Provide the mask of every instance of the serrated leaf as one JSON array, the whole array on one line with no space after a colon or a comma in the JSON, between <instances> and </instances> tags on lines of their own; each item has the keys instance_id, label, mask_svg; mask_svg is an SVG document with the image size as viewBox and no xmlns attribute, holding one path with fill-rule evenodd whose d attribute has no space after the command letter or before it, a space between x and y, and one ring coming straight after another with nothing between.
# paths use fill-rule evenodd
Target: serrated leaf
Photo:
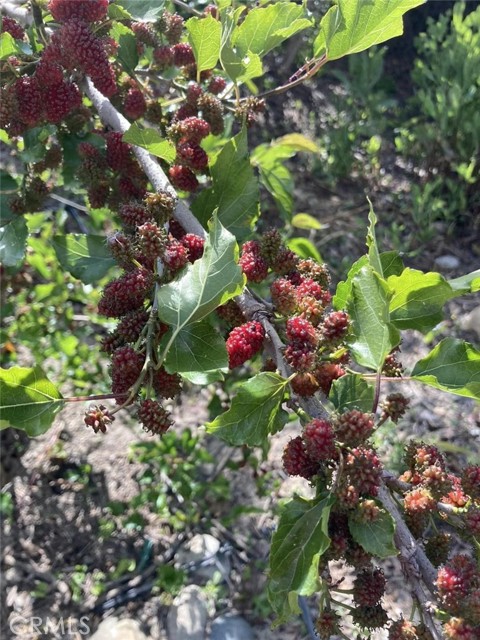
<instances>
[{"instance_id":1,"label":"serrated leaf","mask_svg":"<svg viewBox=\"0 0 480 640\"><path fill-rule=\"evenodd\" d=\"M283 622L295 610L298 594L307 595L314 593L318 585L316 580L312 580L313 571L318 569L318 560L329 547L328 524L331 508L334 501L330 495L317 501L308 501L297 497L283 506L277 530L272 537L269 568L269 599L274 609Z\"/></svg>"},{"instance_id":2,"label":"serrated leaf","mask_svg":"<svg viewBox=\"0 0 480 640\"><path fill-rule=\"evenodd\" d=\"M245 280L241 270L237 263L238 257L238 248L235 237L224 228L215 214L209 225L209 235L206 240L202 258L187 266L176 279L160 288L157 295L158 311L159 318L172 327L172 333L166 347L167 353L181 331L186 327L203 319L219 306L242 292Z\"/></svg>"},{"instance_id":3,"label":"serrated leaf","mask_svg":"<svg viewBox=\"0 0 480 640\"><path fill-rule=\"evenodd\" d=\"M338 283L335 295L332 300L333 307L337 310L342 310L346 309L347 303L350 297L352 288L352 283L353 279L365 265L368 265L368 255L363 255L354 263L353 263L348 272L346 280Z\"/></svg>"},{"instance_id":4,"label":"serrated leaf","mask_svg":"<svg viewBox=\"0 0 480 640\"><path fill-rule=\"evenodd\" d=\"M133 19L144 21L155 21L163 12L165 4L164 0L117 0L116 4L126 10Z\"/></svg>"},{"instance_id":5,"label":"serrated leaf","mask_svg":"<svg viewBox=\"0 0 480 640\"><path fill-rule=\"evenodd\" d=\"M411 377L433 387L462 396L480 399L480 351L468 342L452 338L446 338L439 343L427 356L416 363L411 374Z\"/></svg>"},{"instance_id":6,"label":"serrated leaf","mask_svg":"<svg viewBox=\"0 0 480 640\"><path fill-rule=\"evenodd\" d=\"M116 264L109 251L103 236L80 234L66 234L55 236L52 241L53 247L58 259L63 268L76 278L86 284L90 284L96 282L105 276L112 267Z\"/></svg>"},{"instance_id":7,"label":"serrated leaf","mask_svg":"<svg viewBox=\"0 0 480 640\"><path fill-rule=\"evenodd\" d=\"M377 44L403 34L403 16L407 11L424 4L425 0L338 0L336 5L330 8L320 21L320 30L314 42L314 56L318 57L326 53L328 59L333 60L353 53L357 53Z\"/></svg>"},{"instance_id":8,"label":"serrated leaf","mask_svg":"<svg viewBox=\"0 0 480 640\"><path fill-rule=\"evenodd\" d=\"M222 26L220 22L211 15L202 18L194 17L191 18L184 24L189 34L188 39L193 50L196 62L198 75L201 71L212 69L216 66L220 55Z\"/></svg>"},{"instance_id":9,"label":"serrated leaf","mask_svg":"<svg viewBox=\"0 0 480 640\"><path fill-rule=\"evenodd\" d=\"M9 369L0 369L0 402L1 412L0 429L10 427L25 430L29 436L37 436L48 430L52 423L55 415L63 405L62 396L56 387L50 382L41 368L37 366L33 368L13 367Z\"/></svg>"},{"instance_id":10,"label":"serrated leaf","mask_svg":"<svg viewBox=\"0 0 480 640\"><path fill-rule=\"evenodd\" d=\"M224 339L207 319L187 326L178 332L175 339L169 348L163 364L169 373L179 373L190 381L197 384L207 384L214 381L223 379L223 372L228 371L228 357ZM170 341L172 332L168 332L163 338L160 349Z\"/></svg>"},{"instance_id":11,"label":"serrated leaf","mask_svg":"<svg viewBox=\"0 0 480 640\"><path fill-rule=\"evenodd\" d=\"M437 325L443 318L442 310L446 301L456 295L448 283L440 274L433 272L425 273L407 267L399 276L390 276L387 281L389 287L393 294L390 303L390 315L392 323L401 330L408 329L415 329L425 333Z\"/></svg>"},{"instance_id":12,"label":"serrated leaf","mask_svg":"<svg viewBox=\"0 0 480 640\"><path fill-rule=\"evenodd\" d=\"M133 31L121 23L119 22L115 22L110 30L110 35L119 45L116 55L126 72L133 76L139 59L137 45L137 40Z\"/></svg>"},{"instance_id":13,"label":"serrated leaf","mask_svg":"<svg viewBox=\"0 0 480 640\"><path fill-rule=\"evenodd\" d=\"M0 228L0 262L6 266L14 266L24 258L25 252L26 240L28 235L28 231L26 221L24 217L18 217L4 226Z\"/></svg>"},{"instance_id":14,"label":"serrated leaf","mask_svg":"<svg viewBox=\"0 0 480 640\"><path fill-rule=\"evenodd\" d=\"M351 336L349 340L350 349L355 360L359 365L378 371L382 366L386 356L393 348L399 344L400 338L398 330L390 323L389 310L390 294L385 282L380 278L371 266L363 266L352 281L352 289L347 304L347 310L351 319Z\"/></svg>"},{"instance_id":15,"label":"serrated leaf","mask_svg":"<svg viewBox=\"0 0 480 640\"><path fill-rule=\"evenodd\" d=\"M281 407L284 398L287 380L276 374L269 371L258 374L241 385L232 401L230 409L206 425L207 430L232 445L261 446L265 444L269 435L277 432L282 429L288 419L288 415Z\"/></svg>"},{"instance_id":16,"label":"serrated leaf","mask_svg":"<svg viewBox=\"0 0 480 640\"><path fill-rule=\"evenodd\" d=\"M448 281L448 283L451 287L453 291L460 293L474 293L480 291L480 268L463 276Z\"/></svg>"},{"instance_id":17,"label":"serrated leaf","mask_svg":"<svg viewBox=\"0 0 480 640\"><path fill-rule=\"evenodd\" d=\"M123 135L123 140L128 143L138 146L145 149L154 156L161 158L170 164L175 160L176 154L175 146L168 140L162 137L159 132L152 128L146 128L140 127L137 123L133 123L127 131Z\"/></svg>"},{"instance_id":18,"label":"serrated leaf","mask_svg":"<svg viewBox=\"0 0 480 640\"><path fill-rule=\"evenodd\" d=\"M302 229L309 230L311 229L318 230L322 229L322 224L315 218L309 214L305 213L300 213L293 216L291 222L292 226Z\"/></svg>"},{"instance_id":19,"label":"serrated leaf","mask_svg":"<svg viewBox=\"0 0 480 640\"><path fill-rule=\"evenodd\" d=\"M384 276L382 263L381 261L376 239L375 228L377 222L377 218L374 212L371 201L368 199L370 208L368 217L369 223L366 242L368 250L368 255L369 263L382 279Z\"/></svg>"},{"instance_id":20,"label":"serrated leaf","mask_svg":"<svg viewBox=\"0 0 480 640\"><path fill-rule=\"evenodd\" d=\"M312 21L307 18L307 13L304 7L293 2L277 2L267 7L258 7L250 10L245 19L232 33L232 43L241 54L245 55L249 52L262 56L288 38L312 25Z\"/></svg>"},{"instance_id":21,"label":"serrated leaf","mask_svg":"<svg viewBox=\"0 0 480 640\"><path fill-rule=\"evenodd\" d=\"M369 263L368 255L364 255L352 265L347 275L347 280L340 282L337 286L336 293L332 301L334 308L338 310L346 308L347 301L351 292L351 284L354 277L360 270L361 268ZM385 279L391 275L400 275L404 268L403 263L397 252L393 251L380 253L380 258Z\"/></svg>"},{"instance_id":22,"label":"serrated leaf","mask_svg":"<svg viewBox=\"0 0 480 640\"><path fill-rule=\"evenodd\" d=\"M358 374L346 374L333 382L329 395L329 398L337 411L342 413L354 409L367 413L371 412L374 399L374 388L373 384L369 384Z\"/></svg>"},{"instance_id":23,"label":"serrated leaf","mask_svg":"<svg viewBox=\"0 0 480 640\"><path fill-rule=\"evenodd\" d=\"M397 555L398 551L394 543L395 523L391 515L383 509L381 509L379 515L374 521L368 522L359 522L353 515L349 519L349 529L352 536L355 541L362 546L364 550L379 558L384 558Z\"/></svg>"},{"instance_id":24,"label":"serrated leaf","mask_svg":"<svg viewBox=\"0 0 480 640\"><path fill-rule=\"evenodd\" d=\"M300 237L295 237L288 240L287 239L286 246L297 254L301 258L305 259L312 258L319 263L323 262L321 255L315 245L311 241L306 238Z\"/></svg>"},{"instance_id":25,"label":"serrated leaf","mask_svg":"<svg viewBox=\"0 0 480 640\"><path fill-rule=\"evenodd\" d=\"M241 241L250 235L251 230L259 214L259 194L258 181L251 166L248 152L246 128L227 142L219 153L210 169L212 180L212 187L203 191L195 200L192 207L193 211L202 224L205 224L214 209L218 210L217 214L221 224Z\"/></svg>"}]
</instances>

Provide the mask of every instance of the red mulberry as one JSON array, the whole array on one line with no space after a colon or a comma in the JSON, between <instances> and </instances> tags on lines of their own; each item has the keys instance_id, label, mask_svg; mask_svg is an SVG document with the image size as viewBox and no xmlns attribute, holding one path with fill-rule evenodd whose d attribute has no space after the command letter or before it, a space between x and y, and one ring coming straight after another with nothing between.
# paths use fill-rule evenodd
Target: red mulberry
<instances>
[{"instance_id":1,"label":"red mulberry","mask_svg":"<svg viewBox=\"0 0 480 640\"><path fill-rule=\"evenodd\" d=\"M313 460L306 452L305 444L301 436L297 436L297 437L289 441L286 446L283 453L283 466L286 473L293 476L300 476L309 479L314 476L318 469L318 463Z\"/></svg>"},{"instance_id":2,"label":"red mulberry","mask_svg":"<svg viewBox=\"0 0 480 640\"><path fill-rule=\"evenodd\" d=\"M315 419L305 425L303 433L303 437L307 453L311 458L318 462L331 460L336 457L336 451L334 439L334 432L331 424L326 420Z\"/></svg>"},{"instance_id":3,"label":"red mulberry","mask_svg":"<svg viewBox=\"0 0 480 640\"><path fill-rule=\"evenodd\" d=\"M167 431L173 423L167 410L158 402L150 399L146 399L139 405L137 416L140 423L142 423L144 430L153 434L154 435L160 434L161 435Z\"/></svg>"},{"instance_id":4,"label":"red mulberry","mask_svg":"<svg viewBox=\"0 0 480 640\"><path fill-rule=\"evenodd\" d=\"M232 329L226 342L226 346L229 358L229 364L230 368L238 367L258 353L262 347L265 336L264 330L261 324L255 321L251 321Z\"/></svg>"}]
</instances>

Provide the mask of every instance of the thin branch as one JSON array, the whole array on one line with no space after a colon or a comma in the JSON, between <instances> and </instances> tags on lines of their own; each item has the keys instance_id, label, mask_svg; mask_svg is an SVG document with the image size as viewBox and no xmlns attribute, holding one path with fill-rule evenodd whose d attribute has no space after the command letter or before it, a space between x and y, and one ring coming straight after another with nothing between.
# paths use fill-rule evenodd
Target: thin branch
<instances>
[{"instance_id":1,"label":"thin branch","mask_svg":"<svg viewBox=\"0 0 480 640\"><path fill-rule=\"evenodd\" d=\"M436 571L421 548L415 540L404 521L402 515L385 485L379 488L378 496L383 505L393 518L395 522L395 529L394 538L396 546L399 551L402 567L413 594L421 606L425 624L435 640L443 640L443 636L432 614L434 606L425 590L425 586L433 597L435 586Z\"/></svg>"}]
</instances>

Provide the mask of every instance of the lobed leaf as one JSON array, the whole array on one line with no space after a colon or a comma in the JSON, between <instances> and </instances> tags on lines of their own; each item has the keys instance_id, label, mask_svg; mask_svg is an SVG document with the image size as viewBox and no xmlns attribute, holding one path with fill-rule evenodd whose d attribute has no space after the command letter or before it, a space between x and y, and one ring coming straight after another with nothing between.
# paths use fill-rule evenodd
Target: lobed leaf
<instances>
[{"instance_id":1,"label":"lobed leaf","mask_svg":"<svg viewBox=\"0 0 480 640\"><path fill-rule=\"evenodd\" d=\"M46 432L51 425L56 414L64 404L60 393L57 388L53 385L39 366L33 368L13 367L9 369L0 369L0 402L1 412L0 429L11 427L25 430L29 436L36 436Z\"/></svg>"},{"instance_id":2,"label":"lobed leaf","mask_svg":"<svg viewBox=\"0 0 480 640\"><path fill-rule=\"evenodd\" d=\"M280 431L288 420L288 415L281 407L288 381L273 372L262 372L240 385L238 392L232 401L230 409L206 425L207 430L232 445L264 446L269 435Z\"/></svg>"},{"instance_id":3,"label":"lobed leaf","mask_svg":"<svg viewBox=\"0 0 480 640\"><path fill-rule=\"evenodd\" d=\"M430 386L462 396L480 399L480 351L468 342L452 338L446 338L439 343L427 356L416 363L410 377Z\"/></svg>"}]
</instances>

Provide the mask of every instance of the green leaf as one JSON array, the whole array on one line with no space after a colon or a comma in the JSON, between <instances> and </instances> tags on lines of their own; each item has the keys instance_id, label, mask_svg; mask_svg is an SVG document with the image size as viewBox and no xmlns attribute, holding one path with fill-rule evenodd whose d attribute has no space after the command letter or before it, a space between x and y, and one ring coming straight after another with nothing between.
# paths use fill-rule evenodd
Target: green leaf
<instances>
[{"instance_id":1,"label":"green leaf","mask_svg":"<svg viewBox=\"0 0 480 640\"><path fill-rule=\"evenodd\" d=\"M347 303L351 295L352 286L352 282L355 276L359 273L361 269L369 263L367 255L363 255L351 266L347 275L347 279L338 283L335 295L332 300L333 307L337 310L342 310L346 309Z\"/></svg>"},{"instance_id":2,"label":"green leaf","mask_svg":"<svg viewBox=\"0 0 480 640\"><path fill-rule=\"evenodd\" d=\"M309 229L319 230L322 228L322 224L318 220L312 216L306 213L300 213L295 215L294 215L291 221L292 226L302 229L311 230Z\"/></svg>"},{"instance_id":3,"label":"green leaf","mask_svg":"<svg viewBox=\"0 0 480 640\"><path fill-rule=\"evenodd\" d=\"M376 520L369 522L359 522L353 515L349 519L349 530L354 540L363 547L366 551L379 558L384 558L397 555L398 551L394 544L395 523L391 515L382 508Z\"/></svg>"},{"instance_id":4,"label":"green leaf","mask_svg":"<svg viewBox=\"0 0 480 640\"><path fill-rule=\"evenodd\" d=\"M211 14L203 18L192 17L184 24L189 34L188 39L194 53L197 66L198 75L201 71L212 69L216 66L220 55L221 41L221 33L222 29L220 21L215 19Z\"/></svg>"},{"instance_id":5,"label":"green leaf","mask_svg":"<svg viewBox=\"0 0 480 640\"><path fill-rule=\"evenodd\" d=\"M387 252L382 252L380 255L381 265L382 263L383 277L386 279L393 275L399 276L403 271L405 267L402 260L397 251L389 251Z\"/></svg>"},{"instance_id":6,"label":"green leaf","mask_svg":"<svg viewBox=\"0 0 480 640\"><path fill-rule=\"evenodd\" d=\"M315 245L311 241L306 238L300 237L295 237L288 240L287 239L286 246L293 251L300 257L305 259L312 258L319 263L323 262L322 258Z\"/></svg>"},{"instance_id":7,"label":"green leaf","mask_svg":"<svg viewBox=\"0 0 480 640\"><path fill-rule=\"evenodd\" d=\"M165 4L164 0L117 0L116 4L126 10L133 19L144 21L154 21L163 13Z\"/></svg>"},{"instance_id":8,"label":"green leaf","mask_svg":"<svg viewBox=\"0 0 480 640\"><path fill-rule=\"evenodd\" d=\"M345 309L349 297L351 292L351 284L354 277L360 270L364 266L370 263L367 255L364 255L352 265L347 275L347 280L339 283L334 297L332 303L335 309ZM403 262L396 251L381 252L380 257L384 278L387 278L392 275L400 275L404 269Z\"/></svg>"},{"instance_id":9,"label":"green leaf","mask_svg":"<svg viewBox=\"0 0 480 640\"><path fill-rule=\"evenodd\" d=\"M288 420L288 415L281 407L284 398L287 381L277 374L270 372L263 372L255 376L240 386L238 392L232 401L230 409L206 425L207 430L232 445L262 446L266 443L268 435L280 431Z\"/></svg>"},{"instance_id":10,"label":"green leaf","mask_svg":"<svg viewBox=\"0 0 480 640\"><path fill-rule=\"evenodd\" d=\"M282 42L302 30L312 26L312 21L307 18L307 13L304 7L293 2L277 2L267 7L251 9L244 20L232 33L232 43L240 54L245 55L250 52L263 57L267 53Z\"/></svg>"},{"instance_id":11,"label":"green leaf","mask_svg":"<svg viewBox=\"0 0 480 640\"><path fill-rule=\"evenodd\" d=\"M108 11L108 17L112 20L131 20L132 18L131 14L119 5L117 4L109 4Z\"/></svg>"},{"instance_id":12,"label":"green leaf","mask_svg":"<svg viewBox=\"0 0 480 640\"><path fill-rule=\"evenodd\" d=\"M123 140L128 143L138 146L145 149L154 156L161 158L170 164L175 160L176 154L175 146L168 140L162 137L159 132L151 128L142 128L137 123L133 123L127 131L123 135Z\"/></svg>"},{"instance_id":13,"label":"green leaf","mask_svg":"<svg viewBox=\"0 0 480 640\"><path fill-rule=\"evenodd\" d=\"M375 227L377 222L377 218L374 212L371 201L367 198L370 206L369 214L368 216L369 224L366 242L368 250L368 255L369 263L379 276L383 278L384 277L383 268L378 249L375 232Z\"/></svg>"},{"instance_id":14,"label":"green leaf","mask_svg":"<svg viewBox=\"0 0 480 640\"><path fill-rule=\"evenodd\" d=\"M453 291L461 293L474 293L480 291L480 269L479 269L465 275L452 280L449 280L448 283L451 287Z\"/></svg>"},{"instance_id":15,"label":"green leaf","mask_svg":"<svg viewBox=\"0 0 480 640\"><path fill-rule=\"evenodd\" d=\"M119 47L116 56L124 68L130 75L134 75L135 69L138 63L138 58L137 41L133 31L121 23L115 21L110 31L110 35L115 41L119 43Z\"/></svg>"},{"instance_id":16,"label":"green leaf","mask_svg":"<svg viewBox=\"0 0 480 640\"><path fill-rule=\"evenodd\" d=\"M55 252L59 261L63 268L76 278L86 284L90 284L96 282L105 276L112 267L116 264L108 250L104 236L79 234L55 235L52 241Z\"/></svg>"},{"instance_id":17,"label":"green leaf","mask_svg":"<svg viewBox=\"0 0 480 640\"><path fill-rule=\"evenodd\" d=\"M347 374L334 381L329 394L329 398L337 411L342 413L354 409L367 413L371 412L374 399L374 388L373 384L369 384L358 374Z\"/></svg>"},{"instance_id":18,"label":"green leaf","mask_svg":"<svg viewBox=\"0 0 480 640\"><path fill-rule=\"evenodd\" d=\"M159 318L172 327L172 334L166 347L167 351L174 342L178 334L186 327L203 319L219 306L242 292L245 280L241 270L237 263L238 259L238 247L234 236L225 229L219 221L215 214L209 225L211 231L206 241L202 258L187 266L176 279L160 288L157 297Z\"/></svg>"},{"instance_id":19,"label":"green leaf","mask_svg":"<svg viewBox=\"0 0 480 640\"><path fill-rule=\"evenodd\" d=\"M218 208L218 217L223 226L236 236L237 240L242 241L249 236L252 228L259 214L259 195L258 182L249 159L246 128L227 142L216 158L210 169L212 180L212 187L203 191L194 201L192 210L204 225L214 209Z\"/></svg>"},{"instance_id":20,"label":"green leaf","mask_svg":"<svg viewBox=\"0 0 480 640\"><path fill-rule=\"evenodd\" d=\"M347 310L352 320L351 337L349 341L352 354L357 363L370 369L379 370L382 366L386 356L400 341L399 331L390 323L389 312L390 295L386 283L377 274L371 266L363 266L352 281L352 290L347 303Z\"/></svg>"},{"instance_id":21,"label":"green leaf","mask_svg":"<svg viewBox=\"0 0 480 640\"><path fill-rule=\"evenodd\" d=\"M462 396L480 399L480 351L468 342L452 338L446 338L439 343L427 356L416 363L411 374L412 378L420 381L430 386Z\"/></svg>"},{"instance_id":22,"label":"green leaf","mask_svg":"<svg viewBox=\"0 0 480 640\"><path fill-rule=\"evenodd\" d=\"M164 363L165 368L171 373L179 373L193 383L200 384L207 384L216 380L223 380L223 372L228 371L228 356L223 338L207 319L199 322L186 326L179 332L168 350ZM170 339L172 333L168 332L164 337L162 342L165 346Z\"/></svg>"},{"instance_id":23,"label":"green leaf","mask_svg":"<svg viewBox=\"0 0 480 640\"><path fill-rule=\"evenodd\" d=\"M293 207L293 199L294 183L291 173L283 163L292 157L298 152L317 152L318 148L313 141L300 134L288 134L273 141L269 144L263 144L256 147L252 154L252 164L258 167L260 175L260 181L266 189L270 192L285 215L290 218Z\"/></svg>"},{"instance_id":24,"label":"green leaf","mask_svg":"<svg viewBox=\"0 0 480 640\"><path fill-rule=\"evenodd\" d=\"M416 270L407 268L398 276L390 276L387 281L389 287L393 294L390 303L390 311L391 321L400 329L416 329L424 333L428 332L442 320L443 316L442 310L444 303L455 295L447 281L439 274L434 272L426 273Z\"/></svg>"},{"instance_id":25,"label":"green leaf","mask_svg":"<svg viewBox=\"0 0 480 640\"><path fill-rule=\"evenodd\" d=\"M14 266L24 258L26 241L28 233L26 221L24 217L19 217L0 228L0 262L6 266Z\"/></svg>"},{"instance_id":26,"label":"green leaf","mask_svg":"<svg viewBox=\"0 0 480 640\"><path fill-rule=\"evenodd\" d=\"M63 405L62 396L58 390L48 379L40 367L37 366L33 368L13 367L9 369L0 369L0 400L1 412L0 429L10 427L25 430L29 436L37 436L48 430L52 423L55 415Z\"/></svg>"},{"instance_id":27,"label":"green leaf","mask_svg":"<svg viewBox=\"0 0 480 640\"><path fill-rule=\"evenodd\" d=\"M357 53L377 44L403 34L403 15L409 10L423 4L426 0L337 0L337 4L329 9L320 22L320 30L314 42L314 56L318 57L325 54L330 61L353 53Z\"/></svg>"},{"instance_id":28,"label":"green leaf","mask_svg":"<svg viewBox=\"0 0 480 640\"><path fill-rule=\"evenodd\" d=\"M0 175L0 219L1 225L3 225L18 217L10 210L9 202L14 196L18 194L19 188L15 179L9 174L1 170Z\"/></svg>"},{"instance_id":29,"label":"green leaf","mask_svg":"<svg viewBox=\"0 0 480 640\"><path fill-rule=\"evenodd\" d=\"M330 495L317 501L309 501L296 497L283 506L278 526L272 538L270 561L269 599L276 612L284 621L292 612L297 599L296 594L311 595L318 587L318 561L331 544L328 534L328 523L333 500Z\"/></svg>"},{"instance_id":30,"label":"green leaf","mask_svg":"<svg viewBox=\"0 0 480 640\"><path fill-rule=\"evenodd\" d=\"M31 47L27 44L23 42L17 40L12 37L10 33L5 32L0 34L0 60L5 59L13 55L18 55L31 54L32 52Z\"/></svg>"}]
</instances>

